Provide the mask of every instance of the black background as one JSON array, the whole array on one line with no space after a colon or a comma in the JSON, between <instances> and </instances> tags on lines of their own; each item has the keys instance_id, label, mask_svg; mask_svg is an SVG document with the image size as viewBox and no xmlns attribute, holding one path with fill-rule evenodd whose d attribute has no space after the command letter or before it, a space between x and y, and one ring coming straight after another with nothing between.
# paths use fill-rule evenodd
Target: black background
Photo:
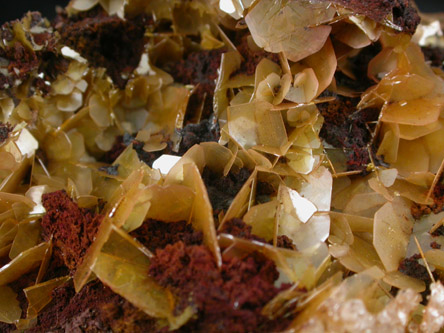
<instances>
[{"instance_id":1,"label":"black background","mask_svg":"<svg viewBox=\"0 0 444 333\"><path fill-rule=\"evenodd\" d=\"M423 12L444 12L444 1L442 0L416 0L416 3Z\"/></svg>"},{"instance_id":2,"label":"black background","mask_svg":"<svg viewBox=\"0 0 444 333\"><path fill-rule=\"evenodd\" d=\"M19 18L28 10L39 11L45 16L51 19L55 16L55 7L58 5L63 7L67 5L68 0L0 0L0 23ZM441 11L444 12L444 0L417 0L416 2L422 11L427 12L437 12Z\"/></svg>"}]
</instances>

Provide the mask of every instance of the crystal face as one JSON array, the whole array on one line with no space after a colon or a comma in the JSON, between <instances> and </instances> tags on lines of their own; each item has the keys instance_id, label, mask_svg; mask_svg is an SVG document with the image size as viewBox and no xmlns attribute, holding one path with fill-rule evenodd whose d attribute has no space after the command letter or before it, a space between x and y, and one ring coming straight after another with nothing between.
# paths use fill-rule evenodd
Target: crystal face
<instances>
[{"instance_id":1,"label":"crystal face","mask_svg":"<svg viewBox=\"0 0 444 333\"><path fill-rule=\"evenodd\" d=\"M22 19L4 23L0 29L0 315L0 331L73 331L74 326L88 331L205 332L387 332L435 332L444 327L444 263L444 188L442 174L444 167L444 42L440 17L418 14L411 1L303 0L214 0L210 1L72 0L51 23L36 12L26 13Z\"/></svg>"}]
</instances>

